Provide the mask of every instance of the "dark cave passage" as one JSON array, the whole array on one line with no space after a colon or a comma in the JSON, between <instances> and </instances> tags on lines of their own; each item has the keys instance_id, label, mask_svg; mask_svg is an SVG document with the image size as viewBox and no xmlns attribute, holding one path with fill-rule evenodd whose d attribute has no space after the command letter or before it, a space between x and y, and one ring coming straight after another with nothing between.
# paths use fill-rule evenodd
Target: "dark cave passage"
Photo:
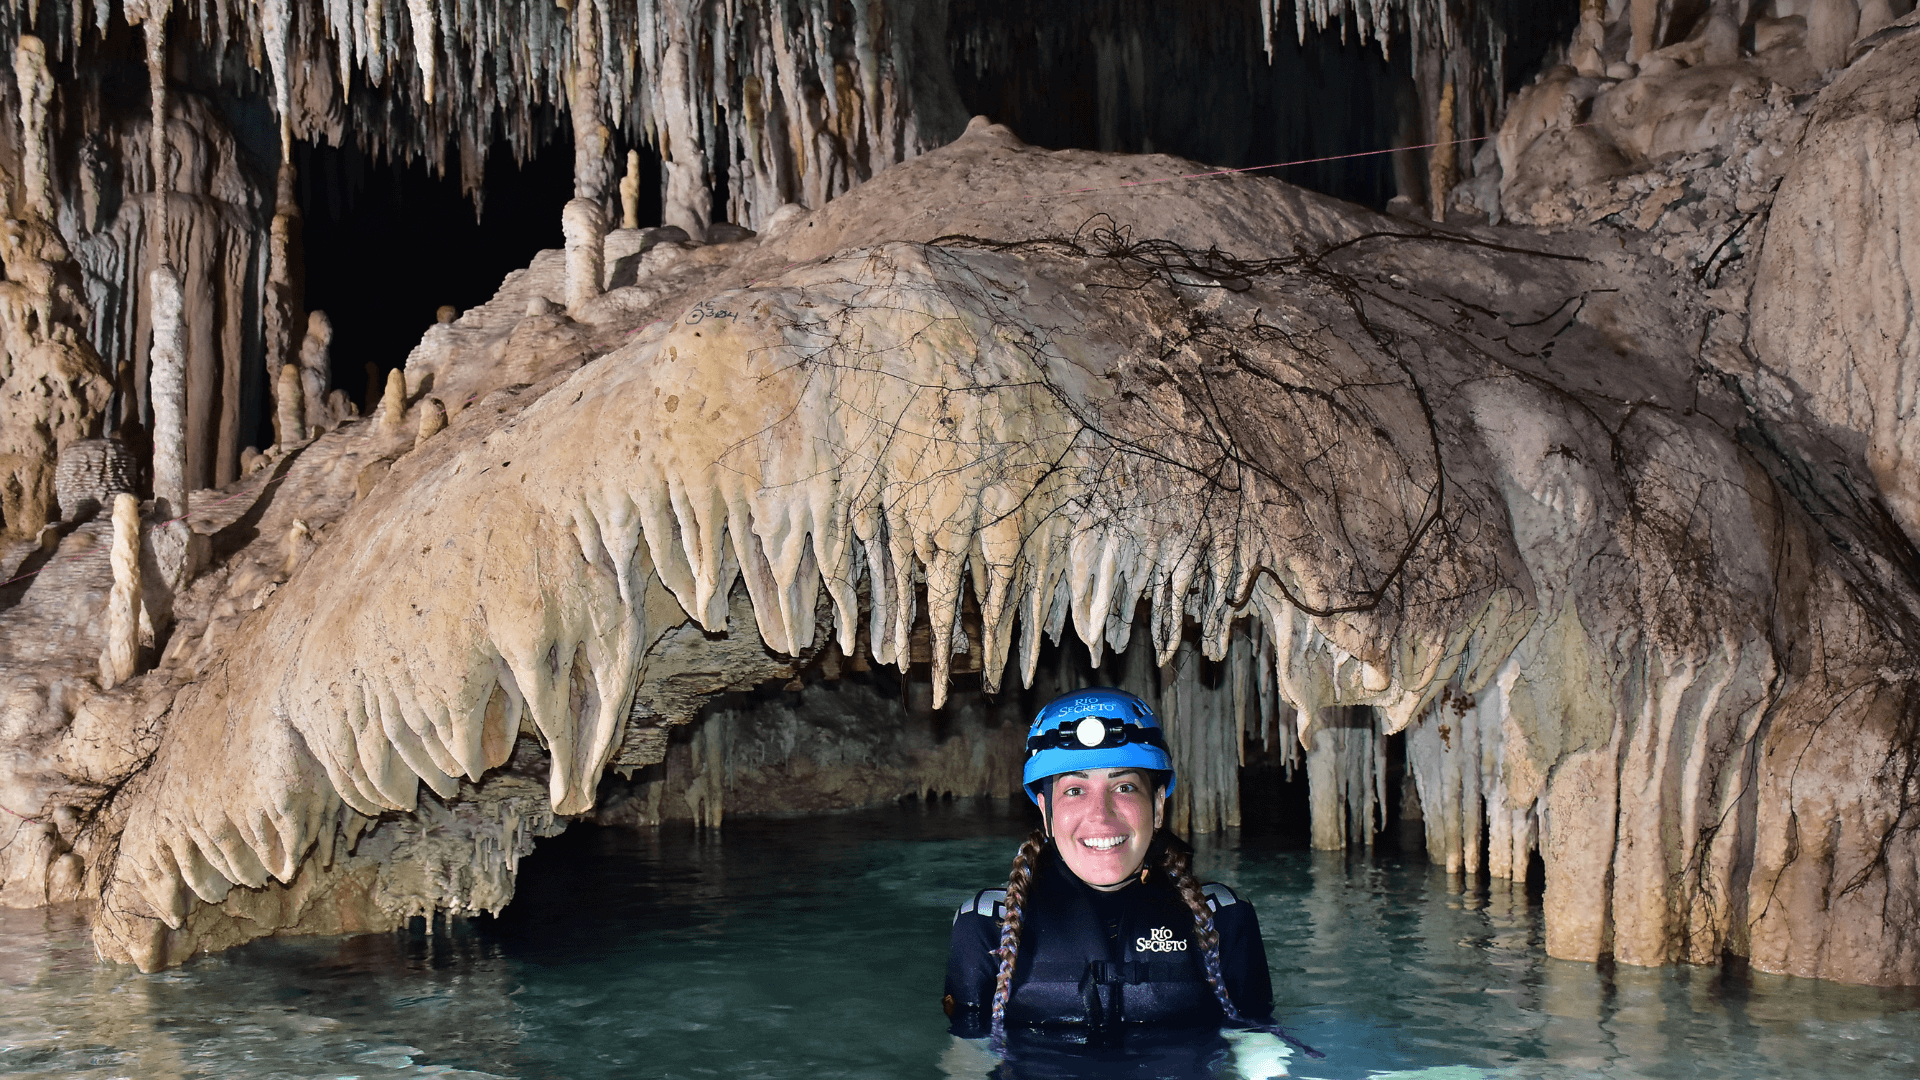
<instances>
[{"instance_id":1,"label":"dark cave passage","mask_svg":"<svg viewBox=\"0 0 1920 1080\"><path fill-rule=\"evenodd\" d=\"M387 370L399 367L444 304L461 311L490 299L506 275L527 266L538 250L562 247L561 209L573 193L573 154L570 136L562 129L528 161L517 164L504 142L487 155L481 206L462 193L460 177L452 170L436 177L422 160L402 163L371 156L350 141L344 148L305 142L294 143L298 203L301 210L305 308L327 312L334 330L331 360L333 386L344 389L365 414L379 394ZM643 227L661 220L658 158L642 146L640 218Z\"/></svg>"},{"instance_id":2,"label":"dark cave passage","mask_svg":"<svg viewBox=\"0 0 1920 1080\"><path fill-rule=\"evenodd\" d=\"M1273 19L1271 59L1264 47L1259 5L1232 0L1194 0L1174 6L1127 0L956 0L949 14L948 45L955 83L968 111L1006 124L1028 143L1049 148L1171 154L1227 169L1304 162L1259 174L1380 209L1426 169L1421 153L1373 154L1381 150L1425 142L1411 44L1402 28L1385 48L1349 27L1296 35L1294 3L1282 4ZM1505 35L1497 79L1502 95L1519 89L1577 23L1578 7L1508 0L1495 16Z\"/></svg>"}]
</instances>

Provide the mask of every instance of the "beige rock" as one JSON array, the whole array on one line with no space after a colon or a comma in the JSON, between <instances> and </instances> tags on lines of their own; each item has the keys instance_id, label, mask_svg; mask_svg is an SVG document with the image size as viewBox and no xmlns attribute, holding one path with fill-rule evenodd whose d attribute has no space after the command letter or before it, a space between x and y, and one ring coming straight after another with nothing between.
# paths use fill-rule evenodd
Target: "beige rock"
<instances>
[{"instance_id":1,"label":"beige rock","mask_svg":"<svg viewBox=\"0 0 1920 1080\"><path fill-rule=\"evenodd\" d=\"M112 515L113 533L111 560L113 582L106 613L106 643L100 662L102 687L110 688L131 678L136 670L141 640L141 614L144 606L141 583L140 548L141 525L138 499L130 493L122 492L115 496Z\"/></svg>"},{"instance_id":2,"label":"beige rock","mask_svg":"<svg viewBox=\"0 0 1920 1080\"><path fill-rule=\"evenodd\" d=\"M1644 163L1679 154L1716 149L1725 142L1739 116L1753 108L1763 89L1755 73L1738 65L1684 69L1659 76L1645 72L1596 96L1592 106L1593 123L1631 162Z\"/></svg>"},{"instance_id":3,"label":"beige rock","mask_svg":"<svg viewBox=\"0 0 1920 1080\"><path fill-rule=\"evenodd\" d=\"M87 439L69 443L61 448L55 474L55 490L62 518L75 520L109 507L115 494L134 491L139 466L126 444L118 439Z\"/></svg>"},{"instance_id":4,"label":"beige rock","mask_svg":"<svg viewBox=\"0 0 1920 1080\"><path fill-rule=\"evenodd\" d=\"M1859 33L1860 10L1856 0L1812 0L1806 15L1806 47L1815 66L1822 72L1831 72L1847 65L1849 48Z\"/></svg>"},{"instance_id":5,"label":"beige rock","mask_svg":"<svg viewBox=\"0 0 1920 1080\"><path fill-rule=\"evenodd\" d=\"M1912 404L1920 398L1920 324L1913 301L1914 282L1920 281L1920 220L1915 220L1920 179L1920 134L1909 120L1920 103L1920 37L1910 34L1882 46L1837 78L1821 95L1799 152L1779 191L1761 252L1752 301L1752 342L1761 360L1793 382L1817 417L1847 433L1850 450L1862 455L1894 518L1910 538L1920 538L1920 426Z\"/></svg>"},{"instance_id":6,"label":"beige rock","mask_svg":"<svg viewBox=\"0 0 1920 1080\"><path fill-rule=\"evenodd\" d=\"M380 406L380 424L388 433L403 431L407 409L405 377L401 369L390 369L385 380L385 389Z\"/></svg>"},{"instance_id":7,"label":"beige rock","mask_svg":"<svg viewBox=\"0 0 1920 1080\"><path fill-rule=\"evenodd\" d=\"M150 274L150 292L153 315L153 340L150 359L154 454L152 474L154 498L178 514L187 509L187 351L185 346L184 299L179 275L171 267L161 266Z\"/></svg>"},{"instance_id":8,"label":"beige rock","mask_svg":"<svg viewBox=\"0 0 1920 1080\"><path fill-rule=\"evenodd\" d=\"M602 291L605 228L604 215L597 202L581 198L568 201L563 211L563 230L565 235L567 267L566 303L570 311L580 311Z\"/></svg>"},{"instance_id":9,"label":"beige rock","mask_svg":"<svg viewBox=\"0 0 1920 1080\"><path fill-rule=\"evenodd\" d=\"M641 167L640 156L638 150L629 150L626 161L626 169L619 184L619 193L622 211L620 228L630 230L639 229L639 204L641 179L639 172Z\"/></svg>"},{"instance_id":10,"label":"beige rock","mask_svg":"<svg viewBox=\"0 0 1920 1080\"><path fill-rule=\"evenodd\" d=\"M308 316L307 328L299 352L299 385L304 406L304 416L308 425L330 430L345 417L333 413L328 401L330 375L330 353L333 331L330 319L324 311L311 311Z\"/></svg>"},{"instance_id":11,"label":"beige rock","mask_svg":"<svg viewBox=\"0 0 1920 1080\"><path fill-rule=\"evenodd\" d=\"M298 365L288 363L281 366L277 381L278 387L276 421L277 440L282 447L293 447L307 440L307 428L301 370Z\"/></svg>"},{"instance_id":12,"label":"beige rock","mask_svg":"<svg viewBox=\"0 0 1920 1080\"><path fill-rule=\"evenodd\" d=\"M422 403L415 442L416 449L424 445L427 440L445 428L447 421L445 406L438 398L430 398Z\"/></svg>"},{"instance_id":13,"label":"beige rock","mask_svg":"<svg viewBox=\"0 0 1920 1080\"><path fill-rule=\"evenodd\" d=\"M39 38L29 34L20 34L13 58L13 69L20 99L20 119L22 130L20 153L21 178L24 182L23 202L27 211L44 219L52 219L54 211L49 195L50 178L47 127L48 111L54 92L53 78L47 66L45 46Z\"/></svg>"}]
</instances>

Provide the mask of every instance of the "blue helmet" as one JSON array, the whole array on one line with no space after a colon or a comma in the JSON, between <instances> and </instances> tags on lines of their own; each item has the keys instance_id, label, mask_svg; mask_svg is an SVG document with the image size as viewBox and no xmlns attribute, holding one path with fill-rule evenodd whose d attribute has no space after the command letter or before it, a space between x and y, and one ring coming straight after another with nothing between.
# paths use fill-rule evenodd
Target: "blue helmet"
<instances>
[{"instance_id":1,"label":"blue helmet","mask_svg":"<svg viewBox=\"0 0 1920 1080\"><path fill-rule=\"evenodd\" d=\"M1099 768L1138 768L1168 773L1167 793L1174 789L1173 767L1161 728L1151 708L1139 698L1122 690L1090 687L1063 695L1041 709L1030 728L1023 781L1030 798L1039 803L1039 782L1061 773Z\"/></svg>"}]
</instances>

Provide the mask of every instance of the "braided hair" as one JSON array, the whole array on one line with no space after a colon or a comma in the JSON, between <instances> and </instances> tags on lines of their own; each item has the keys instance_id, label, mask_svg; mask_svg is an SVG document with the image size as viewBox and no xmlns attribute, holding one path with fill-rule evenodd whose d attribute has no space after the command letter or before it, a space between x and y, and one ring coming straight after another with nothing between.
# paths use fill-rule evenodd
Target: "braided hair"
<instances>
[{"instance_id":1,"label":"braided hair","mask_svg":"<svg viewBox=\"0 0 1920 1080\"><path fill-rule=\"evenodd\" d=\"M1238 1023L1242 1020L1226 989L1212 911L1191 871L1191 846L1163 828L1155 837L1146 862L1152 865L1156 848L1159 852L1158 869L1166 875L1194 917L1204 973L1227 1021ZM996 1046L1005 1043L1005 1010L1011 994L1013 974L1022 932L1023 910L1036 864L1050 840L1044 829L1035 829L1025 840L1014 858L1006 888L1000 943L994 954L998 964L991 1014L991 1038ZM1143 884L1147 873L1143 866L1141 874Z\"/></svg>"},{"instance_id":2,"label":"braided hair","mask_svg":"<svg viewBox=\"0 0 1920 1080\"><path fill-rule=\"evenodd\" d=\"M1021 935L1024 903L1031 883L1034 868L1049 839L1044 829L1034 829L1022 844L1013 861L1007 884L1000 943L995 955L999 963L991 1012L991 1038L996 1045L1005 1042L1005 1009L1011 993L1011 983Z\"/></svg>"},{"instance_id":3,"label":"braided hair","mask_svg":"<svg viewBox=\"0 0 1920 1080\"><path fill-rule=\"evenodd\" d=\"M1237 1024L1243 1020L1232 1002L1224 982L1217 932L1209 905L1191 871L1191 847L1168 831L1163 836L1166 842L1161 853L1160 868L1172 882L1181 898L1193 914L1201 951L1203 970L1226 1019Z\"/></svg>"}]
</instances>

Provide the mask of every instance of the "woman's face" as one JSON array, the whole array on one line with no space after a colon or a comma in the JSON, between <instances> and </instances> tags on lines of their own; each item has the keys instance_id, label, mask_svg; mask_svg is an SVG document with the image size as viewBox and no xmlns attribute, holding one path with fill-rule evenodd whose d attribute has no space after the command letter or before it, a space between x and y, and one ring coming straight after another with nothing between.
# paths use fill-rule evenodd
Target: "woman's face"
<instances>
[{"instance_id":1,"label":"woman's face","mask_svg":"<svg viewBox=\"0 0 1920 1080\"><path fill-rule=\"evenodd\" d=\"M1154 834L1162 822L1165 792L1148 790L1149 776L1138 768L1116 768L1064 773L1053 778L1050 802L1050 831L1068 868L1089 885L1104 891L1122 887L1141 867Z\"/></svg>"}]
</instances>

